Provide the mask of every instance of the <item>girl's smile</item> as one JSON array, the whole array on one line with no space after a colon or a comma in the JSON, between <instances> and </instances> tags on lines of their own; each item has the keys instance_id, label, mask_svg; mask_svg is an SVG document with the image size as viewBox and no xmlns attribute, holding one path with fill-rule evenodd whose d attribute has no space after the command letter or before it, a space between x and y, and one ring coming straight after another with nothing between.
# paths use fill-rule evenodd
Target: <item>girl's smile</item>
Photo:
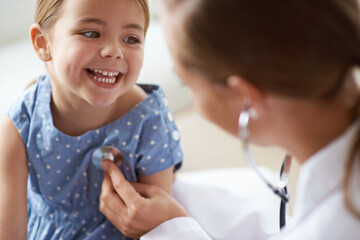
<instances>
[{"instance_id":1,"label":"girl's smile","mask_svg":"<svg viewBox=\"0 0 360 240\"><path fill-rule=\"evenodd\" d=\"M90 78L95 85L99 87L108 88L115 88L117 85L121 80L123 76L123 73L118 71L101 69L88 68L86 70Z\"/></svg>"}]
</instances>

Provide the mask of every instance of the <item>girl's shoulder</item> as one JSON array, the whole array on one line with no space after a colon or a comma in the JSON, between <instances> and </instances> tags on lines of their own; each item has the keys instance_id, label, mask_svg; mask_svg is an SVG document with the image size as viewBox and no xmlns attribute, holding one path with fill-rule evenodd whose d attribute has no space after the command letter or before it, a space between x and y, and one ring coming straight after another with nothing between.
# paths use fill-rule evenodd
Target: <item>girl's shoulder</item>
<instances>
[{"instance_id":1,"label":"girl's shoulder","mask_svg":"<svg viewBox=\"0 0 360 240\"><path fill-rule=\"evenodd\" d=\"M160 126L170 129L176 129L177 127L167 101L165 94L163 90L160 86L156 85L146 84L138 84L137 87L140 92L138 98L139 101L127 111L119 117L118 117L113 121L101 127L106 129L111 132L113 130L116 132L117 129L121 129L124 127L127 129L131 128L130 132L147 131L151 132L155 125L160 128Z\"/></svg>"},{"instance_id":2,"label":"girl's shoulder","mask_svg":"<svg viewBox=\"0 0 360 240\"><path fill-rule=\"evenodd\" d=\"M121 129L125 128L130 135L137 135L134 133L139 133L138 136L148 136L145 138L150 138L154 137L154 133L160 136L164 133L163 139L172 139L176 142L179 141L180 137L173 115L168 105L168 101L162 88L158 85L142 84L137 85L146 93L146 97L124 115L113 122L105 126L108 132L117 132Z\"/></svg>"},{"instance_id":3,"label":"girl's shoulder","mask_svg":"<svg viewBox=\"0 0 360 240\"><path fill-rule=\"evenodd\" d=\"M29 129L30 122L31 122L36 112L46 113L44 107L50 106L51 92L51 88L50 79L47 75L43 75L38 78L36 82L27 88L22 95L18 97L16 101L11 105L7 113L7 115L12 121L15 126L19 132L23 132Z\"/></svg>"},{"instance_id":4,"label":"girl's shoulder","mask_svg":"<svg viewBox=\"0 0 360 240\"><path fill-rule=\"evenodd\" d=\"M114 117L114 121L122 121L126 119L131 118L135 116L142 116L157 115L163 112L169 112L167 99L163 90L160 86L156 85L148 84L137 84L131 90L126 97L119 102L119 109L116 110L116 116ZM128 103L124 106L124 102Z\"/></svg>"},{"instance_id":5,"label":"girl's shoulder","mask_svg":"<svg viewBox=\"0 0 360 240\"><path fill-rule=\"evenodd\" d=\"M169 111L168 106L168 101L166 97L165 93L162 87L158 85L148 84L138 84L139 88L141 88L146 94L146 98L145 98L137 105L141 105L142 107L149 108L149 110L153 112L154 109L159 110L164 109L165 111Z\"/></svg>"},{"instance_id":6,"label":"girl's shoulder","mask_svg":"<svg viewBox=\"0 0 360 240\"><path fill-rule=\"evenodd\" d=\"M48 97L51 93L51 87L50 78L46 75L41 75L36 81L31 83L25 90L10 107L7 114L12 119L14 115L18 114L25 111L30 114L33 110L36 104L39 104L39 100L43 100L39 98Z\"/></svg>"}]
</instances>

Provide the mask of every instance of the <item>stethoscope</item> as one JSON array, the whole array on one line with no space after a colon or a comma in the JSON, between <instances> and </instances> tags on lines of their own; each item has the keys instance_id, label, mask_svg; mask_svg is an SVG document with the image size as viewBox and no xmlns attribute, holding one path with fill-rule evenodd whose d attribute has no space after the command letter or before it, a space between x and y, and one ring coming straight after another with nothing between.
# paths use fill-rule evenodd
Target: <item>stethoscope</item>
<instances>
[{"instance_id":1,"label":"stethoscope","mask_svg":"<svg viewBox=\"0 0 360 240\"><path fill-rule=\"evenodd\" d=\"M270 182L259 170L249 148L249 138L250 134L249 129L249 124L251 116L251 109L244 109L240 114L238 122L239 128L239 135L241 139L243 144L243 148L246 160L250 166L265 183L276 195L280 197L281 201L280 206L280 229L284 227L286 223L286 205L289 201L290 197L287 190L287 185L291 163L292 157L291 153L286 153L280 172L280 181L275 185Z\"/></svg>"},{"instance_id":2,"label":"stethoscope","mask_svg":"<svg viewBox=\"0 0 360 240\"><path fill-rule=\"evenodd\" d=\"M291 153L286 153L280 172L280 181L276 186L269 181L264 176L259 170L253 157L250 151L248 142L250 133L248 128L251 115L250 110L246 109L241 112L238 123L239 125L239 134L241 139L243 143L243 148L245 155L247 161L250 166L257 174L276 195L280 197L281 201L280 206L280 229L284 227L286 223L286 205L289 201L290 197L287 191L287 187L286 186L288 181L290 168L292 157ZM112 161L119 167L121 166L122 162L122 156L120 152L116 147L110 146L105 146L95 150L92 155L92 162L94 166L101 170L101 163L104 159L108 159Z\"/></svg>"},{"instance_id":3,"label":"stethoscope","mask_svg":"<svg viewBox=\"0 0 360 240\"><path fill-rule=\"evenodd\" d=\"M113 161L119 168L122 164L123 160L123 158L120 152L116 147L112 146L103 146L103 147L96 149L92 154L92 155L91 159L94 166L102 171L101 162L106 159Z\"/></svg>"}]
</instances>

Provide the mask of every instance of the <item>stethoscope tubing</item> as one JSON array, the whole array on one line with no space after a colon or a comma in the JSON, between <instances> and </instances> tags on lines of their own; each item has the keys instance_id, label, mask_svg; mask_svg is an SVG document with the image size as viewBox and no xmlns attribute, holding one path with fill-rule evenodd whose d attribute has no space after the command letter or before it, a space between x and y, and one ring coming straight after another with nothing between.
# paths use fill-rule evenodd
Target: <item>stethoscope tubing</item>
<instances>
[{"instance_id":1,"label":"stethoscope tubing","mask_svg":"<svg viewBox=\"0 0 360 240\"><path fill-rule=\"evenodd\" d=\"M272 183L262 174L258 168L249 148L248 140L250 135L248 127L250 119L250 114L248 109L241 112L238 123L239 125L239 136L242 141L243 145L243 149L245 156L245 158L250 166L262 180L281 200L280 207L280 229L286 225L286 204L291 200L286 187L288 180L290 167L292 159L292 155L287 152L284 159L280 172L280 182L276 185Z\"/></svg>"}]
</instances>

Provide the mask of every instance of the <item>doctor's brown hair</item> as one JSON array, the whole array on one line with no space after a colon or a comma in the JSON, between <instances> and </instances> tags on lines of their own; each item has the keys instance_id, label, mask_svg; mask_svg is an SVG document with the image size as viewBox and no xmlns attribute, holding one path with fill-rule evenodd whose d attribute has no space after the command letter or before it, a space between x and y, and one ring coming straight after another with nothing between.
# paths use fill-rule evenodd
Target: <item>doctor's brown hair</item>
<instances>
[{"instance_id":1,"label":"doctor's brown hair","mask_svg":"<svg viewBox=\"0 0 360 240\"><path fill-rule=\"evenodd\" d=\"M65 0L37 0L35 15L35 23L38 23L45 31L50 29L51 27L56 21L61 13L61 9L62 5ZM144 33L146 34L149 24L150 20L150 16L148 2L147 0L133 0L143 10L145 18L144 29Z\"/></svg>"},{"instance_id":2,"label":"doctor's brown hair","mask_svg":"<svg viewBox=\"0 0 360 240\"><path fill-rule=\"evenodd\" d=\"M344 94L344 89L348 89L353 101L354 119L359 116L359 94L353 78L348 77L354 66L360 66L360 14L358 10L357 0L253 0L163 0L165 7L180 19L176 34L179 51L177 57L182 65L189 70L197 72L205 76L215 83L225 84L228 77L232 75L238 75L243 77L266 92L292 98L312 99L318 101L329 101ZM350 212L360 220L360 212L355 207L351 198L350 185L353 168L360 165L354 161L359 158L360 138L354 146L350 157L346 164L343 182L345 203Z\"/></svg>"}]
</instances>

